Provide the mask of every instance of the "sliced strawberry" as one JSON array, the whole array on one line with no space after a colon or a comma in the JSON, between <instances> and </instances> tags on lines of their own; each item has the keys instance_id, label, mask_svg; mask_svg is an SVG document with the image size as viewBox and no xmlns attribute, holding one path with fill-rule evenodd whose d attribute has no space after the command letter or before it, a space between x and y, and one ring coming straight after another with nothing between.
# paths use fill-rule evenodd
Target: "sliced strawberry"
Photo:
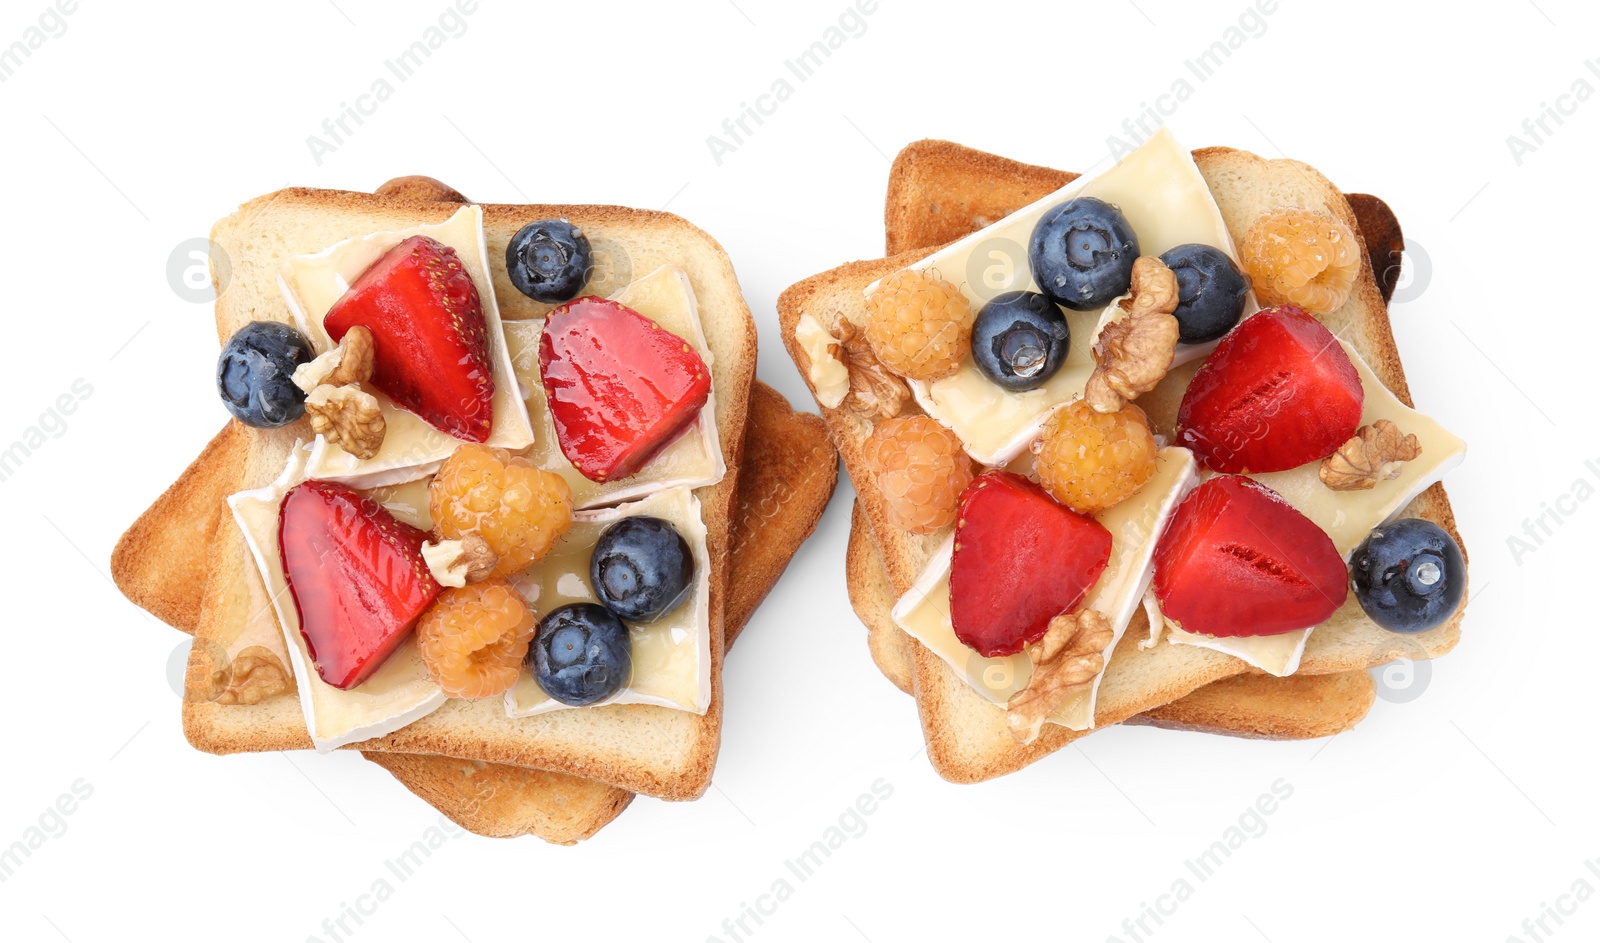
<instances>
[{"instance_id":1,"label":"sliced strawberry","mask_svg":"<svg viewBox=\"0 0 1600 943\"><path fill-rule=\"evenodd\" d=\"M950 574L950 610L955 633L962 642L985 657L1010 655L1044 635L1052 618L1075 608L1108 565L1113 535L1099 522L1071 511L1024 477L994 469L973 479L959 499L956 536Z\"/></svg>"},{"instance_id":2,"label":"sliced strawberry","mask_svg":"<svg viewBox=\"0 0 1600 943\"><path fill-rule=\"evenodd\" d=\"M712 379L707 366L691 344L623 305L588 295L557 307L547 318L540 342L540 373L562 452L580 472L593 481L611 481L633 474L694 421L708 398Z\"/></svg>"},{"instance_id":3,"label":"sliced strawberry","mask_svg":"<svg viewBox=\"0 0 1600 943\"><path fill-rule=\"evenodd\" d=\"M1241 476L1220 476L1202 483L1182 501L1156 547L1154 585L1163 613L1190 632L1221 637L1272 636L1317 625L1331 616L1346 599L1348 576L1345 565L1328 535L1270 488Z\"/></svg>"},{"instance_id":4,"label":"sliced strawberry","mask_svg":"<svg viewBox=\"0 0 1600 943\"><path fill-rule=\"evenodd\" d=\"M1202 463L1214 470L1233 473L1282 471L1328 456L1353 435L1360 423L1364 393L1357 371L1341 344L1327 328L1300 308L1286 306L1264 310L1246 320L1224 337L1194 376L1182 400L1178 417L1179 443L1193 450Z\"/></svg>"},{"instance_id":5,"label":"sliced strawberry","mask_svg":"<svg viewBox=\"0 0 1600 943\"><path fill-rule=\"evenodd\" d=\"M339 689L350 689L369 677L399 645L420 615L441 591L422 556L421 546L429 534L396 519L376 501L336 482L306 481L287 493L280 509L279 542L284 571L300 620L302 633L322 680Z\"/></svg>"},{"instance_id":6,"label":"sliced strawberry","mask_svg":"<svg viewBox=\"0 0 1600 943\"><path fill-rule=\"evenodd\" d=\"M486 323L475 283L452 248L426 236L412 236L393 248L366 269L324 317L324 327L336 342L354 325L365 326L372 332L375 346L372 385L398 404L450 436L480 443L489 439L493 420L494 381Z\"/></svg>"}]
</instances>

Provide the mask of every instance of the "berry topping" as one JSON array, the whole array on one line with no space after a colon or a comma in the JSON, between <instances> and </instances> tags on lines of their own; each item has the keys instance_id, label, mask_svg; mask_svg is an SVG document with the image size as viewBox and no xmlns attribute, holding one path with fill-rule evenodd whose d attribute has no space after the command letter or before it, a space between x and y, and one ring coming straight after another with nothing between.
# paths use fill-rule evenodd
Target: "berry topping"
<instances>
[{"instance_id":1,"label":"berry topping","mask_svg":"<svg viewBox=\"0 0 1600 943\"><path fill-rule=\"evenodd\" d=\"M917 534L933 533L954 523L959 497L973 477L973 466L956 435L932 418L921 414L879 421L864 446L864 457L885 500L891 520L899 527Z\"/></svg>"},{"instance_id":2,"label":"berry topping","mask_svg":"<svg viewBox=\"0 0 1600 943\"><path fill-rule=\"evenodd\" d=\"M1163 613L1187 631L1217 637L1241 637L1275 635L1315 626L1329 618L1345 601L1347 576L1344 564L1328 535L1268 487L1241 476L1221 476L1202 483L1181 502L1155 550L1154 587Z\"/></svg>"},{"instance_id":3,"label":"berry topping","mask_svg":"<svg viewBox=\"0 0 1600 943\"><path fill-rule=\"evenodd\" d=\"M506 261L509 279L520 292L540 302L563 303L577 296L589 279L593 266L591 247L582 230L563 219L548 219L530 223L520 229L507 244Z\"/></svg>"},{"instance_id":4,"label":"berry topping","mask_svg":"<svg viewBox=\"0 0 1600 943\"><path fill-rule=\"evenodd\" d=\"M397 520L374 499L334 482L307 481L294 488L284 498L280 509L279 542L283 569L301 624L301 631L322 681L344 690L360 684L397 648L418 617L441 591L422 555L421 547L429 534Z\"/></svg>"},{"instance_id":5,"label":"berry topping","mask_svg":"<svg viewBox=\"0 0 1600 943\"><path fill-rule=\"evenodd\" d=\"M1034 279L1042 291L1058 304L1078 312L1103 308L1130 288L1133 263L1140 255L1138 238L1117 205L1092 197L1077 197L1050 209L1038 220L1029 240L1029 261Z\"/></svg>"},{"instance_id":6,"label":"berry topping","mask_svg":"<svg viewBox=\"0 0 1600 943\"><path fill-rule=\"evenodd\" d=\"M1316 314L1332 312L1344 304L1360 269L1362 251L1353 232L1343 222L1326 213L1294 208L1281 208L1261 217L1252 225L1239 249L1244 268L1251 278L1257 298L1263 305L1296 305Z\"/></svg>"},{"instance_id":7,"label":"berry topping","mask_svg":"<svg viewBox=\"0 0 1600 943\"><path fill-rule=\"evenodd\" d=\"M527 658L536 683L552 699L571 706L591 706L612 696L628 684L632 668L632 647L628 630L617 616L603 606L591 603L577 603L560 607L543 618Z\"/></svg>"},{"instance_id":8,"label":"berry topping","mask_svg":"<svg viewBox=\"0 0 1600 943\"><path fill-rule=\"evenodd\" d=\"M1320 322L1299 308L1289 306L1264 310L1246 320L1224 338L1196 373L1182 399L1177 419L1179 443L1193 450L1206 467L1222 472L1271 472L1289 469L1330 455L1357 432L1365 396L1358 373L1342 345Z\"/></svg>"},{"instance_id":9,"label":"berry topping","mask_svg":"<svg viewBox=\"0 0 1600 943\"><path fill-rule=\"evenodd\" d=\"M427 236L412 236L394 247L366 269L324 317L324 327L336 342L357 324L371 330L374 342L374 369L370 383L398 404L450 436L479 443L488 440L493 422L494 381L487 330L477 286L453 249Z\"/></svg>"},{"instance_id":10,"label":"berry topping","mask_svg":"<svg viewBox=\"0 0 1600 943\"><path fill-rule=\"evenodd\" d=\"M710 394L711 374L691 343L618 303L587 295L552 310L546 321L539 347L541 377L563 455L586 477L599 483L631 476L695 420Z\"/></svg>"},{"instance_id":11,"label":"berry topping","mask_svg":"<svg viewBox=\"0 0 1600 943\"><path fill-rule=\"evenodd\" d=\"M993 382L1010 391L1026 391L1043 385L1059 370L1066 358L1070 343L1069 326L1059 308L1047 296L1027 290L1001 293L982 307L972 328L972 356L977 369Z\"/></svg>"},{"instance_id":12,"label":"berry topping","mask_svg":"<svg viewBox=\"0 0 1600 943\"><path fill-rule=\"evenodd\" d=\"M1456 611L1466 593L1466 565L1459 546L1449 533L1430 521L1410 517L1379 526L1357 549L1352 558L1352 585L1361 608L1375 623L1390 631L1412 634L1428 631L1447 621Z\"/></svg>"},{"instance_id":13,"label":"berry topping","mask_svg":"<svg viewBox=\"0 0 1600 943\"><path fill-rule=\"evenodd\" d=\"M303 335L288 325L272 321L252 321L230 337L219 357L217 368L217 388L225 407L240 422L259 428L276 428L297 420L303 415L305 392L292 381L297 367L314 359L313 347Z\"/></svg>"},{"instance_id":14,"label":"berry topping","mask_svg":"<svg viewBox=\"0 0 1600 943\"><path fill-rule=\"evenodd\" d=\"M521 596L505 581L496 579L445 590L423 614L417 625L419 652L426 672L448 697L479 699L505 693L515 684L536 626L535 618Z\"/></svg>"},{"instance_id":15,"label":"berry topping","mask_svg":"<svg viewBox=\"0 0 1600 943\"><path fill-rule=\"evenodd\" d=\"M968 354L973 317L969 304L957 287L933 274L906 269L887 276L866 301L867 323L864 330L877 359L890 370L908 379L932 381L954 374Z\"/></svg>"},{"instance_id":16,"label":"berry topping","mask_svg":"<svg viewBox=\"0 0 1600 943\"><path fill-rule=\"evenodd\" d=\"M1155 473L1157 447L1146 416L1140 408L1130 403L1115 412L1102 413L1095 410L1082 398L1057 410L1049 419L1037 447L1036 468L1042 485L1052 497L1080 513L1092 513L1114 506L1138 491Z\"/></svg>"},{"instance_id":17,"label":"berry topping","mask_svg":"<svg viewBox=\"0 0 1600 943\"><path fill-rule=\"evenodd\" d=\"M545 556L572 523L572 499L569 484L556 474L536 468L527 460L487 446L471 444L458 447L441 467L429 485L430 513L434 528L443 538L457 540L476 533L498 557L493 575L510 576Z\"/></svg>"},{"instance_id":18,"label":"berry topping","mask_svg":"<svg viewBox=\"0 0 1600 943\"><path fill-rule=\"evenodd\" d=\"M1052 619L1075 608L1108 565L1113 537L1098 521L1077 514L1051 499L1042 489L1019 475L993 469L979 476L962 492L950 574L950 608L954 632L963 643L985 657L1010 656L1044 635Z\"/></svg>"},{"instance_id":19,"label":"berry topping","mask_svg":"<svg viewBox=\"0 0 1600 943\"><path fill-rule=\"evenodd\" d=\"M1225 252L1212 246L1199 243L1190 243L1174 247L1161 255L1161 261L1173 272L1178 284L1179 305L1172 313L1179 323L1179 342L1189 344L1205 343L1220 338L1237 324L1242 314L1251 284L1249 279Z\"/></svg>"},{"instance_id":20,"label":"berry topping","mask_svg":"<svg viewBox=\"0 0 1600 943\"><path fill-rule=\"evenodd\" d=\"M620 618L643 622L653 621L677 608L688 595L694 583L695 561L688 543L670 522L654 517L636 516L622 519L606 528L593 548L590 567L592 586L601 603Z\"/></svg>"}]
</instances>

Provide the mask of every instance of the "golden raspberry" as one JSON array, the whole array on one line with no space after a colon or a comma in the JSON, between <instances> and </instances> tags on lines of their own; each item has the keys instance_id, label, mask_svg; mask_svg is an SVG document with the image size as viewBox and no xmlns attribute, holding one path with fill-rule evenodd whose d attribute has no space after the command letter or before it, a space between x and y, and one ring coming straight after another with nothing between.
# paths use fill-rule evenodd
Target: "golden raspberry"
<instances>
[{"instance_id":1,"label":"golden raspberry","mask_svg":"<svg viewBox=\"0 0 1600 943\"><path fill-rule=\"evenodd\" d=\"M450 697L477 699L501 694L510 689L516 681L536 628L536 619L520 595L505 580L493 579L459 588L446 588L421 616L416 627L420 657L430 678Z\"/></svg>"},{"instance_id":2,"label":"golden raspberry","mask_svg":"<svg viewBox=\"0 0 1600 943\"><path fill-rule=\"evenodd\" d=\"M1258 301L1264 306L1295 304L1314 314L1333 312L1344 304L1359 272L1361 251L1356 236L1344 223L1329 214L1285 206L1265 215L1253 224L1240 248L1243 266L1250 276Z\"/></svg>"},{"instance_id":3,"label":"golden raspberry","mask_svg":"<svg viewBox=\"0 0 1600 943\"><path fill-rule=\"evenodd\" d=\"M974 313L957 287L935 276L907 269L888 276L867 300L866 336L879 361L894 372L909 379L932 381L954 373L969 353Z\"/></svg>"},{"instance_id":4,"label":"golden raspberry","mask_svg":"<svg viewBox=\"0 0 1600 943\"><path fill-rule=\"evenodd\" d=\"M457 448L430 483L430 506L434 530L447 539L458 539L474 533L482 537L499 558L493 575L510 576L543 557L572 523L572 500L569 485L556 474L536 468L525 459L479 444L466 444Z\"/></svg>"},{"instance_id":5,"label":"golden raspberry","mask_svg":"<svg viewBox=\"0 0 1600 943\"><path fill-rule=\"evenodd\" d=\"M954 523L960 494L973 478L973 466L956 435L928 416L914 415L879 422L864 446L864 457L886 502L893 522L912 533L921 534L933 533Z\"/></svg>"},{"instance_id":6,"label":"golden raspberry","mask_svg":"<svg viewBox=\"0 0 1600 943\"><path fill-rule=\"evenodd\" d=\"M1056 411L1045 426L1042 440L1035 445L1037 470L1042 485L1056 500L1080 513L1090 514L1115 505L1133 494L1155 474L1157 447L1144 412L1130 402L1117 412L1099 413L1082 398Z\"/></svg>"}]
</instances>

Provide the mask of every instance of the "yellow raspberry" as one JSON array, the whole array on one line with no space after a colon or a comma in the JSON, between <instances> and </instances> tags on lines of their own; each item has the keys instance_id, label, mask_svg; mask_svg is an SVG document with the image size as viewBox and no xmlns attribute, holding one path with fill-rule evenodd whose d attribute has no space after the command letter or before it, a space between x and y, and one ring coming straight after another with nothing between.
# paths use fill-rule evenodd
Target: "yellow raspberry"
<instances>
[{"instance_id":1,"label":"yellow raspberry","mask_svg":"<svg viewBox=\"0 0 1600 943\"><path fill-rule=\"evenodd\" d=\"M1316 315L1334 311L1345 303L1360 269L1361 251L1356 236L1343 222L1329 214L1285 206L1261 217L1251 227L1240 248L1243 266L1250 276L1259 302L1266 307L1292 303Z\"/></svg>"},{"instance_id":2,"label":"yellow raspberry","mask_svg":"<svg viewBox=\"0 0 1600 943\"><path fill-rule=\"evenodd\" d=\"M1078 512L1088 514L1114 506L1137 491L1155 474L1157 447L1144 412L1131 403L1114 413L1099 413L1082 398L1056 411L1046 424L1041 442L1036 443L1036 468L1042 485L1056 500Z\"/></svg>"},{"instance_id":3,"label":"yellow raspberry","mask_svg":"<svg viewBox=\"0 0 1600 943\"><path fill-rule=\"evenodd\" d=\"M510 576L545 556L572 522L572 499L569 485L558 475L536 468L525 459L480 444L463 444L447 459L430 485L430 508L435 531L446 539L458 539L474 533L482 537L499 557L494 576Z\"/></svg>"},{"instance_id":4,"label":"yellow raspberry","mask_svg":"<svg viewBox=\"0 0 1600 943\"><path fill-rule=\"evenodd\" d=\"M954 523L960 494L973 478L973 466L956 435L928 416L915 415L890 419L879 423L865 444L864 457L886 502L892 520L897 526L916 534L933 533Z\"/></svg>"},{"instance_id":5,"label":"yellow raspberry","mask_svg":"<svg viewBox=\"0 0 1600 943\"><path fill-rule=\"evenodd\" d=\"M875 355L885 367L906 378L925 381L936 380L953 374L968 355L974 315L967 301L956 286L933 275L906 269L888 276L867 300L865 333Z\"/></svg>"},{"instance_id":6,"label":"yellow raspberry","mask_svg":"<svg viewBox=\"0 0 1600 943\"><path fill-rule=\"evenodd\" d=\"M446 588L419 619L416 629L420 656L428 675L450 697L477 699L503 694L515 684L536 628L535 617L520 595L504 580L492 579L458 588Z\"/></svg>"}]
</instances>

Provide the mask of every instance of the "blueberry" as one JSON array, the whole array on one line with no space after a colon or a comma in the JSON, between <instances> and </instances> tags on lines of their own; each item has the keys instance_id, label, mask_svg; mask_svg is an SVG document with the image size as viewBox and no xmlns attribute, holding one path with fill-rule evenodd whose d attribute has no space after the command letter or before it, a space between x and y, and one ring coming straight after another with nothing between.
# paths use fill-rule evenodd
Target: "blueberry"
<instances>
[{"instance_id":1,"label":"blueberry","mask_svg":"<svg viewBox=\"0 0 1600 943\"><path fill-rule=\"evenodd\" d=\"M549 303L563 303L577 296L589 279L593 269L592 253L589 242L580 229L563 219L535 221L521 228L508 243L506 257L508 275L513 285L524 294L538 301Z\"/></svg>"},{"instance_id":2,"label":"blueberry","mask_svg":"<svg viewBox=\"0 0 1600 943\"><path fill-rule=\"evenodd\" d=\"M608 699L629 682L632 666L631 640L626 626L605 607L592 603L575 603L556 608L541 621L527 657L527 662L539 687L554 700L572 706L586 706Z\"/></svg>"},{"instance_id":3,"label":"blueberry","mask_svg":"<svg viewBox=\"0 0 1600 943\"><path fill-rule=\"evenodd\" d=\"M273 321L253 321L236 332L223 348L217 364L217 385L220 397L230 413L241 422L259 428L276 428L297 420L303 415L305 394L291 379L296 367L315 358L313 348L304 335L288 325Z\"/></svg>"},{"instance_id":4,"label":"blueberry","mask_svg":"<svg viewBox=\"0 0 1600 943\"><path fill-rule=\"evenodd\" d=\"M1137 237L1118 206L1093 197L1077 197L1050 209L1039 219L1029 240L1029 260L1033 277L1047 296L1062 306L1079 311L1101 309L1130 289L1132 266L1140 253Z\"/></svg>"},{"instance_id":5,"label":"blueberry","mask_svg":"<svg viewBox=\"0 0 1600 943\"><path fill-rule=\"evenodd\" d=\"M1216 340L1228 332L1240 320L1250 286L1249 279L1225 252L1212 246L1195 242L1174 247L1161 255L1161 260L1174 274L1178 283L1179 305L1173 313L1179 322L1181 343L1194 344Z\"/></svg>"},{"instance_id":6,"label":"blueberry","mask_svg":"<svg viewBox=\"0 0 1600 943\"><path fill-rule=\"evenodd\" d=\"M654 517L636 516L622 519L608 527L601 535L593 550L591 560L591 583L600 602L621 618L644 622L652 621L676 608L688 594L694 579L694 560L688 543L669 522Z\"/></svg>"},{"instance_id":7,"label":"blueberry","mask_svg":"<svg viewBox=\"0 0 1600 943\"><path fill-rule=\"evenodd\" d=\"M979 371L1002 388L1012 391L1026 391L1043 385L1061 368L1070 347L1069 327L1060 309L1045 295L1027 291L1008 291L997 296L982 307L974 323L971 338L972 357Z\"/></svg>"},{"instance_id":8,"label":"blueberry","mask_svg":"<svg viewBox=\"0 0 1600 943\"><path fill-rule=\"evenodd\" d=\"M1445 622L1458 608L1466 589L1466 567L1458 544L1444 529L1423 519L1401 519L1375 529L1352 556L1352 585L1363 610L1375 623L1391 631L1409 634L1423 633Z\"/></svg>"}]
</instances>

